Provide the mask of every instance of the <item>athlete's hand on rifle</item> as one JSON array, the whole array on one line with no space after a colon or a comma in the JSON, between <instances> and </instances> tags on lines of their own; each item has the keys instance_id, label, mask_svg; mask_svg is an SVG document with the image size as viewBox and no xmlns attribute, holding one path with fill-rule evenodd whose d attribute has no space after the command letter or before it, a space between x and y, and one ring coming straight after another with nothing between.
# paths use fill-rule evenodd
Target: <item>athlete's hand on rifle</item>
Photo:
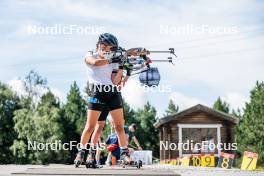
<instances>
[{"instance_id":1,"label":"athlete's hand on rifle","mask_svg":"<svg viewBox=\"0 0 264 176\"><path fill-rule=\"evenodd\" d=\"M109 64L114 63L121 63L121 57L113 57L108 60Z\"/></svg>"}]
</instances>

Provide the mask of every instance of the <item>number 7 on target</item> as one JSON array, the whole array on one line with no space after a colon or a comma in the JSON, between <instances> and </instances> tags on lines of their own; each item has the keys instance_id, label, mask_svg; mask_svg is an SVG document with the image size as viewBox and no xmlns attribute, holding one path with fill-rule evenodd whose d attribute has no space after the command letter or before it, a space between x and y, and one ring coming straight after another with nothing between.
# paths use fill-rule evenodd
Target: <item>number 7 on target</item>
<instances>
[{"instance_id":1,"label":"number 7 on target","mask_svg":"<svg viewBox=\"0 0 264 176\"><path fill-rule=\"evenodd\" d=\"M258 154L256 153L245 151L244 154L241 167L241 170L254 170L256 169Z\"/></svg>"}]
</instances>

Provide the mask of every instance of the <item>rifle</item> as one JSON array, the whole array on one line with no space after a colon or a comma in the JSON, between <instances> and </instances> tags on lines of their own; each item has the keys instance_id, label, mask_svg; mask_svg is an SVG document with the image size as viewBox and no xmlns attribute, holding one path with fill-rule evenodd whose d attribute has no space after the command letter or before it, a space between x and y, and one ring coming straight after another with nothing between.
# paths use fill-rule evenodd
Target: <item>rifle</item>
<instances>
[{"instance_id":1,"label":"rifle","mask_svg":"<svg viewBox=\"0 0 264 176\"><path fill-rule=\"evenodd\" d=\"M151 53L165 53L170 54L176 57L175 51L174 48L169 48L168 50L152 51L146 49L141 47L135 48L133 48L126 50L124 48L118 47L114 47L111 49L114 53L114 57L119 57L121 61L120 63L126 71L131 73L131 75L135 75L139 74L139 79L142 84L149 86L158 86L160 80L160 76L159 71L157 67L151 67L151 63L156 62L166 62L170 63L174 65L172 57L167 57L167 59L159 59L153 60L148 57Z\"/></svg>"}]
</instances>

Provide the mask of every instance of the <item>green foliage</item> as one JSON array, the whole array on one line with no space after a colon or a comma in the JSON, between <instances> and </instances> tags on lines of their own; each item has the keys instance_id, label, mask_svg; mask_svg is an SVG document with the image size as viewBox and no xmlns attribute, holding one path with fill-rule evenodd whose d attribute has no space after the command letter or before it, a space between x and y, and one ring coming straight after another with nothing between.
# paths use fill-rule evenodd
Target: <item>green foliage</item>
<instances>
[{"instance_id":1,"label":"green foliage","mask_svg":"<svg viewBox=\"0 0 264 176\"><path fill-rule=\"evenodd\" d=\"M229 113L229 104L224 101L223 102L219 96L218 98L214 104L213 107L213 109L221 111L227 113Z\"/></svg>"},{"instance_id":2,"label":"green foliage","mask_svg":"<svg viewBox=\"0 0 264 176\"><path fill-rule=\"evenodd\" d=\"M239 118L240 119L242 119L242 113L240 109L238 108L235 112L234 108L232 111L232 115Z\"/></svg>"},{"instance_id":3,"label":"green foliage","mask_svg":"<svg viewBox=\"0 0 264 176\"><path fill-rule=\"evenodd\" d=\"M0 164L6 164L14 162L14 157L11 150L10 149L11 144L12 145L13 141L17 136L17 135L13 129L14 125L13 117L14 115L14 111L18 109L19 105L18 106L19 101L18 97L14 95L12 91L4 84L3 85L0 81Z\"/></svg>"},{"instance_id":4,"label":"green foliage","mask_svg":"<svg viewBox=\"0 0 264 176\"><path fill-rule=\"evenodd\" d=\"M67 101L65 105L61 106L60 102L49 90L46 79L41 77L36 71L30 71L30 72L23 81L27 95L18 99L8 88L1 84L0 83L1 110L0 114L1 119L0 130L0 144L5 144L6 147L1 147L0 151L0 155L4 159L0 161L20 164L27 163L39 164L54 163L71 163L75 156L77 150L68 151L58 150L52 151L48 145L48 150L33 150L34 141L37 143L63 143L68 143L71 141L75 141L79 142L81 134L85 124L86 118L86 106L76 82L74 82L67 96ZM124 112L127 126L135 122L138 126L136 134L143 148L155 151L154 155L158 156L158 132L153 126L156 115L156 110L148 103L141 109L136 112L130 108L128 104L124 102ZM108 136L110 132L110 126L108 123L104 131L104 137ZM43 96L43 90L47 91Z\"/></svg>"},{"instance_id":5,"label":"green foliage","mask_svg":"<svg viewBox=\"0 0 264 176\"><path fill-rule=\"evenodd\" d=\"M86 112L87 110L85 101L82 97L78 86L75 81L71 86L69 94L67 96L67 102L64 107L64 119L74 126L75 128L75 130L74 131L79 134L81 133L84 127L84 125L86 121Z\"/></svg>"},{"instance_id":6,"label":"green foliage","mask_svg":"<svg viewBox=\"0 0 264 176\"><path fill-rule=\"evenodd\" d=\"M62 123L61 110L59 100L49 91L41 96L41 91L48 90L45 79L43 78L35 72L31 71L26 77L25 82L26 92L27 90L27 96L21 97L20 106L22 107L14 112L14 118L15 124L14 129L18 135L11 148L15 156L15 163L40 163L57 162L62 161L62 156L64 152L60 152L59 150L52 151L49 147L47 150L36 150L30 149L29 151L30 144L39 143L53 143L58 142L64 138ZM35 101L40 97L39 101Z\"/></svg>"},{"instance_id":7,"label":"green foliage","mask_svg":"<svg viewBox=\"0 0 264 176\"><path fill-rule=\"evenodd\" d=\"M179 110L179 106L178 105L176 106L173 101L173 100L170 99L168 107L166 111L165 112L164 116L166 116L174 114L178 112Z\"/></svg>"},{"instance_id":8,"label":"green foliage","mask_svg":"<svg viewBox=\"0 0 264 176\"><path fill-rule=\"evenodd\" d=\"M60 101L49 91L46 80L39 75L35 71L31 71L25 78L25 89L28 94L24 97L18 97L5 85L0 82L0 163L40 163L44 164L49 163L71 163L75 156L77 150L64 151L66 150L28 150L29 142L54 143L68 143L71 141L75 141L79 142L81 134L85 124L86 118L86 106L76 82L73 83L67 96L67 101L65 105L61 105ZM257 82L255 88L251 91L250 102L246 104L243 116L239 109L232 112L233 115L239 117L241 120L236 130L236 140L238 144L238 154L242 154L246 150L259 153L260 158L260 162L264 163L264 83ZM128 104L124 102L124 111L126 126L135 123L138 127L135 133L143 149L152 150L154 157L159 157L159 140L158 131L153 125L156 121L156 109L148 103L142 108L135 111ZM229 105L218 97L213 107L218 110L228 113L230 110ZM164 115L170 115L178 112L179 108L171 99ZM108 121L103 133L105 139L110 133L110 126ZM44 90L48 91L43 95L41 95Z\"/></svg>"},{"instance_id":9,"label":"green foliage","mask_svg":"<svg viewBox=\"0 0 264 176\"><path fill-rule=\"evenodd\" d=\"M145 105L144 105L143 109L140 109L136 112L135 113L136 118L139 123L139 127L135 134L139 141L143 149L150 150L154 151L153 152L153 156L155 157L159 157L159 134L158 130L152 125L156 122L156 109L152 106L151 106L149 102Z\"/></svg>"},{"instance_id":10,"label":"green foliage","mask_svg":"<svg viewBox=\"0 0 264 176\"><path fill-rule=\"evenodd\" d=\"M59 150L53 150L49 147L46 149L42 150L30 148L28 151L30 144L39 143L57 143L64 138L62 125L61 112L58 100L54 96L50 91L42 96L36 110L29 110L24 108L16 111L14 119L16 123L15 129L18 134L18 138L12 147L18 163L26 163L30 161L32 163L38 163L45 164L51 162L58 162L62 160L62 156L65 151Z\"/></svg>"},{"instance_id":11,"label":"green foliage","mask_svg":"<svg viewBox=\"0 0 264 176\"><path fill-rule=\"evenodd\" d=\"M246 104L242 120L240 122L237 128L236 137L236 138L238 145L238 149L241 155L244 151L248 151L255 152L259 154L259 160L263 165L264 159L264 82L258 83L260 82L257 82L255 87L250 93L250 102Z\"/></svg>"},{"instance_id":12,"label":"green foliage","mask_svg":"<svg viewBox=\"0 0 264 176\"><path fill-rule=\"evenodd\" d=\"M81 94L79 88L76 83L75 81L71 86L69 94L67 96L67 103L64 105L63 110L63 125L65 137L64 143L65 142L69 143L70 141L74 141L79 142L81 135L83 129L85 124L86 118L86 110L85 101L82 99ZM77 150L75 149L68 152L71 152L67 158L67 162L70 163L74 160Z\"/></svg>"}]
</instances>

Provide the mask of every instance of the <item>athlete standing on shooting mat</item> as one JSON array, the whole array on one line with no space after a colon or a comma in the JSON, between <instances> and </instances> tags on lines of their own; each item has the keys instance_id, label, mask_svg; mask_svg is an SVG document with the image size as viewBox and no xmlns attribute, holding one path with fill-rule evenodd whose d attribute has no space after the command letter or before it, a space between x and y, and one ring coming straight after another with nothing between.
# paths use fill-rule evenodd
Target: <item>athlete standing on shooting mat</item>
<instances>
[{"instance_id":1,"label":"athlete standing on shooting mat","mask_svg":"<svg viewBox=\"0 0 264 176\"><path fill-rule=\"evenodd\" d=\"M103 130L105 126L106 120L109 113L109 110L106 106L102 111L100 115L97 123L95 127L95 129L91 137L91 142L94 146L100 142L101 135ZM130 75L130 71L128 70L126 70L127 73L125 77L119 81L121 82L118 83L119 89L120 91L121 89L121 88L125 86L125 84L128 80ZM99 146L96 153L96 161L97 165L100 165L100 155L101 151ZM116 75L118 72L119 71L115 69L112 73L112 76L116 76ZM126 130L126 125L125 128ZM99 144L100 146L100 143Z\"/></svg>"},{"instance_id":2,"label":"athlete standing on shooting mat","mask_svg":"<svg viewBox=\"0 0 264 176\"><path fill-rule=\"evenodd\" d=\"M99 36L98 42L96 46L96 52L92 55L88 55L84 58L88 68L88 80L92 88L91 96L88 101L88 108L87 119L85 127L82 133L81 140L81 148L78 152L74 162L76 167L82 163L83 161L87 143L91 136L97 123L99 117L102 111L106 108L109 110L113 120L115 130L118 136L121 149L120 159L129 162L130 158L128 152L127 142L126 135L124 129L124 123L123 104L121 94L117 89L118 88L114 85L119 83L121 79L123 71L121 67L113 77L112 72L116 64L120 63L120 58L113 57L115 52L111 51L111 47L118 47L118 42L117 38L113 34L106 33ZM87 165L92 167L96 167L95 156L96 151L95 146L91 143L86 163Z\"/></svg>"}]
</instances>

